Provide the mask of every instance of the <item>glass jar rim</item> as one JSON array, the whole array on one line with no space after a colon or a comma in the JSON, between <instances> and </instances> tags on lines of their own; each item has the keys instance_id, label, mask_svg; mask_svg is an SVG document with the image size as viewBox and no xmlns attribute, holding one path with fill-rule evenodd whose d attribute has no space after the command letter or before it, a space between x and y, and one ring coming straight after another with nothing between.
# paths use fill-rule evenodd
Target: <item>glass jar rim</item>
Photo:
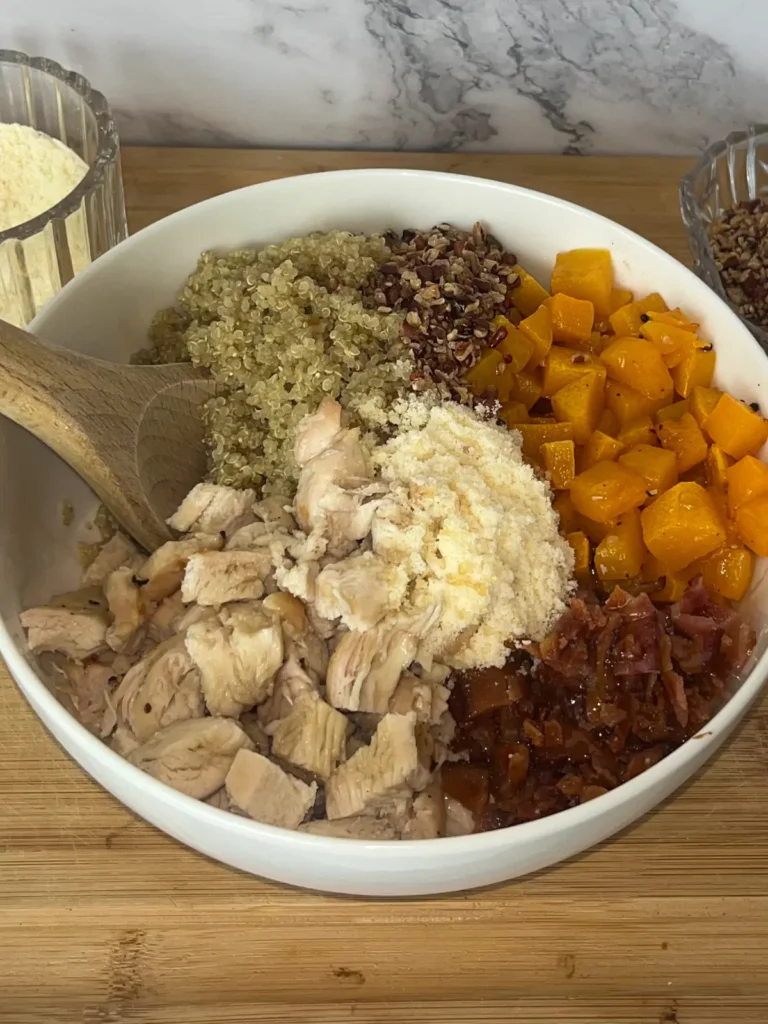
<instances>
[{"instance_id":1,"label":"glass jar rim","mask_svg":"<svg viewBox=\"0 0 768 1024\"><path fill-rule=\"evenodd\" d=\"M103 183L106 172L118 159L119 141L107 100L102 93L94 89L86 78L78 73L66 70L57 62L47 58L32 57L20 51L0 48L0 63L32 68L50 75L65 84L81 97L94 116L97 133L97 143L96 154L86 173L76 187L50 209L23 223L0 232L0 245L9 239L24 240L40 233L52 220L65 219L79 209L84 198Z\"/></svg>"}]
</instances>

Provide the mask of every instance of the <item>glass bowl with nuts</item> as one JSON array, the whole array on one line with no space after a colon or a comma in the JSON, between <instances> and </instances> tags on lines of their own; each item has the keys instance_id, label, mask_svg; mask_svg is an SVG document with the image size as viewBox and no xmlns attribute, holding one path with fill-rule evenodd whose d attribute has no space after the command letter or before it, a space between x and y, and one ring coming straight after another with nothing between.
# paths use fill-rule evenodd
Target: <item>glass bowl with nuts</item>
<instances>
[{"instance_id":1,"label":"glass bowl with nuts","mask_svg":"<svg viewBox=\"0 0 768 1024\"><path fill-rule=\"evenodd\" d=\"M740 317L764 349L768 352L768 124L751 124L746 130L732 133L708 147L690 172L681 180L679 190L682 217L687 231L695 271Z\"/></svg>"}]
</instances>

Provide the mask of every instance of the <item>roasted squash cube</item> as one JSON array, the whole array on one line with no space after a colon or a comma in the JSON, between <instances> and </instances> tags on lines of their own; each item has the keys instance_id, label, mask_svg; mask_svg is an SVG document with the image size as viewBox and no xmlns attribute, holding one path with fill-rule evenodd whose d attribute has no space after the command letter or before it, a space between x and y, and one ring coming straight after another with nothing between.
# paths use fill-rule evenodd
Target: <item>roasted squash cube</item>
<instances>
[{"instance_id":1,"label":"roasted squash cube","mask_svg":"<svg viewBox=\"0 0 768 1024\"><path fill-rule=\"evenodd\" d=\"M637 509L633 509L619 517L614 527L597 545L594 555L595 570L600 580L625 580L638 576L641 571L645 552L640 521L640 514Z\"/></svg>"},{"instance_id":2,"label":"roasted squash cube","mask_svg":"<svg viewBox=\"0 0 768 1024\"><path fill-rule=\"evenodd\" d=\"M768 494L762 494L737 509L735 520L738 533L743 542L756 554L762 558L768 557Z\"/></svg>"},{"instance_id":3,"label":"roasted squash cube","mask_svg":"<svg viewBox=\"0 0 768 1024\"><path fill-rule=\"evenodd\" d=\"M631 337L618 338L601 352L601 360L606 366L610 378L637 391L649 400L660 401L671 398L674 388L672 378L659 352L652 343L643 339Z\"/></svg>"},{"instance_id":4,"label":"roasted squash cube","mask_svg":"<svg viewBox=\"0 0 768 1024\"><path fill-rule=\"evenodd\" d=\"M680 420L685 413L690 412L688 400L681 400L664 407L655 414L655 419L658 425L668 419Z\"/></svg>"},{"instance_id":5,"label":"roasted squash cube","mask_svg":"<svg viewBox=\"0 0 768 1024\"><path fill-rule=\"evenodd\" d=\"M733 461L716 444L712 444L709 448L706 461L706 477L708 486L714 487L724 491L727 486L727 472Z\"/></svg>"},{"instance_id":6,"label":"roasted squash cube","mask_svg":"<svg viewBox=\"0 0 768 1024\"><path fill-rule=\"evenodd\" d=\"M555 494L552 500L552 505L559 517L559 528L561 534L567 534L577 530L577 513L573 506L569 492L563 491Z\"/></svg>"},{"instance_id":7,"label":"roasted squash cube","mask_svg":"<svg viewBox=\"0 0 768 1024\"><path fill-rule=\"evenodd\" d=\"M522 439L522 452L528 458L534 461L539 461L541 444L561 440L573 440L573 431L571 423L552 420L545 422L534 422L515 424L514 429L520 432Z\"/></svg>"},{"instance_id":8,"label":"roasted squash cube","mask_svg":"<svg viewBox=\"0 0 768 1024\"><path fill-rule=\"evenodd\" d=\"M595 429L589 438L581 456L580 470L583 471L601 461L614 461L626 449L622 442L598 429Z\"/></svg>"},{"instance_id":9,"label":"roasted squash cube","mask_svg":"<svg viewBox=\"0 0 768 1024\"><path fill-rule=\"evenodd\" d=\"M571 484L571 497L575 509L585 516L599 523L614 521L619 516L641 505L646 497L645 481L637 474L612 461L602 461L577 475Z\"/></svg>"},{"instance_id":10,"label":"roasted squash cube","mask_svg":"<svg viewBox=\"0 0 768 1024\"><path fill-rule=\"evenodd\" d=\"M556 392L551 399L553 413L558 421L570 421L573 426L573 434L575 442L581 445L586 444L595 428L603 407L604 399L604 387L600 374L590 373L581 376Z\"/></svg>"},{"instance_id":11,"label":"roasted squash cube","mask_svg":"<svg viewBox=\"0 0 768 1024\"><path fill-rule=\"evenodd\" d=\"M552 320L553 342L574 345L583 344L590 340L594 321L594 307L590 301L571 297L562 293L558 293L552 296L547 302Z\"/></svg>"},{"instance_id":12,"label":"roasted squash cube","mask_svg":"<svg viewBox=\"0 0 768 1024\"><path fill-rule=\"evenodd\" d=\"M482 354L475 365L465 374L465 381L474 395L479 397L485 394L492 388L497 388L499 380L506 366L502 355L497 349L489 349Z\"/></svg>"},{"instance_id":13,"label":"roasted squash cube","mask_svg":"<svg viewBox=\"0 0 768 1024\"><path fill-rule=\"evenodd\" d=\"M499 416L506 424L509 428L514 428L519 424L528 422L530 418L528 411L523 403L515 401L506 401L501 407L499 411Z\"/></svg>"},{"instance_id":14,"label":"roasted squash cube","mask_svg":"<svg viewBox=\"0 0 768 1024\"><path fill-rule=\"evenodd\" d=\"M713 346L706 348L696 348L683 357L681 361L672 369L672 376L677 393L684 397L690 396L695 387L709 387L713 378L716 361L716 355Z\"/></svg>"},{"instance_id":15,"label":"roasted squash cube","mask_svg":"<svg viewBox=\"0 0 768 1024\"><path fill-rule=\"evenodd\" d=\"M641 444L649 446L659 444L653 422L649 416L643 416L624 425L617 434L617 439L628 448Z\"/></svg>"},{"instance_id":16,"label":"roasted squash cube","mask_svg":"<svg viewBox=\"0 0 768 1024\"><path fill-rule=\"evenodd\" d=\"M506 370L517 373L524 369L532 355L533 349L533 344L519 328L515 326L505 317L497 316L492 322L492 329L495 335L501 328L506 332L496 345L496 350L501 353L506 364Z\"/></svg>"},{"instance_id":17,"label":"roasted squash cube","mask_svg":"<svg viewBox=\"0 0 768 1024\"><path fill-rule=\"evenodd\" d=\"M599 319L606 319L611 311L611 299L613 283L613 271L610 251L606 249L576 249L557 254L551 278L551 294L563 293L569 297L589 301L593 306L595 316Z\"/></svg>"},{"instance_id":18,"label":"roasted squash cube","mask_svg":"<svg viewBox=\"0 0 768 1024\"><path fill-rule=\"evenodd\" d=\"M616 437L620 428L619 422L615 414L610 409L605 408L601 414L596 429L609 436Z\"/></svg>"},{"instance_id":19,"label":"roasted squash cube","mask_svg":"<svg viewBox=\"0 0 768 1024\"><path fill-rule=\"evenodd\" d=\"M728 507L730 515L735 515L738 508L755 498L768 492L768 466L753 456L747 455L728 468L726 474Z\"/></svg>"},{"instance_id":20,"label":"roasted squash cube","mask_svg":"<svg viewBox=\"0 0 768 1024\"><path fill-rule=\"evenodd\" d=\"M748 588L752 578L754 566L754 556L746 547L726 545L706 557L701 563L700 567L704 585L709 590L723 598L734 601L741 601Z\"/></svg>"},{"instance_id":21,"label":"roasted squash cube","mask_svg":"<svg viewBox=\"0 0 768 1024\"><path fill-rule=\"evenodd\" d=\"M518 283L509 290L509 298L512 305L525 317L529 316L544 302L550 298L550 293L531 275L519 265L515 265L513 269L518 275Z\"/></svg>"},{"instance_id":22,"label":"roasted squash cube","mask_svg":"<svg viewBox=\"0 0 768 1024\"><path fill-rule=\"evenodd\" d=\"M542 392L541 371L531 372L525 371L512 375L509 391L509 400L521 403L529 410L533 407L541 396Z\"/></svg>"},{"instance_id":23,"label":"roasted squash cube","mask_svg":"<svg viewBox=\"0 0 768 1024\"><path fill-rule=\"evenodd\" d=\"M615 312L633 301L633 294L629 289L613 288L611 292L609 316Z\"/></svg>"},{"instance_id":24,"label":"roasted squash cube","mask_svg":"<svg viewBox=\"0 0 768 1024\"><path fill-rule=\"evenodd\" d=\"M606 368L599 359L587 353L579 352L560 346L553 345L545 360L541 394L545 397L550 397L558 391L575 380L587 374L596 374L604 385L606 378Z\"/></svg>"},{"instance_id":25,"label":"roasted squash cube","mask_svg":"<svg viewBox=\"0 0 768 1024\"><path fill-rule=\"evenodd\" d=\"M667 309L665 302L657 292L621 307L609 315L609 321L614 333L618 337L639 335L642 322L640 317L654 310L663 311Z\"/></svg>"},{"instance_id":26,"label":"roasted squash cube","mask_svg":"<svg viewBox=\"0 0 768 1024\"><path fill-rule=\"evenodd\" d=\"M704 429L705 422L717 404L722 394L718 389L696 385L692 389L689 400L689 410L694 417L701 428Z\"/></svg>"},{"instance_id":27,"label":"roasted squash cube","mask_svg":"<svg viewBox=\"0 0 768 1024\"><path fill-rule=\"evenodd\" d=\"M677 469L680 474L684 473L705 460L708 452L707 442L701 430L692 415L686 412L680 419L668 419L661 422L658 426L656 432L662 447L674 452L677 460Z\"/></svg>"},{"instance_id":28,"label":"roasted squash cube","mask_svg":"<svg viewBox=\"0 0 768 1024\"><path fill-rule=\"evenodd\" d=\"M726 540L725 525L710 494L696 482L680 482L660 495L656 500L642 511L641 518L644 542L649 551L673 572L677 572L720 547Z\"/></svg>"},{"instance_id":29,"label":"roasted squash cube","mask_svg":"<svg viewBox=\"0 0 768 1024\"><path fill-rule=\"evenodd\" d=\"M528 369L532 369L542 364L548 354L553 342L551 314L548 307L542 305L533 313L520 322L519 329L532 344L532 352L528 364Z\"/></svg>"},{"instance_id":30,"label":"roasted squash cube","mask_svg":"<svg viewBox=\"0 0 768 1024\"><path fill-rule=\"evenodd\" d=\"M698 342L695 332L685 329L678 324L649 320L640 327L640 335L654 345L668 368L676 367L692 352L696 349Z\"/></svg>"},{"instance_id":31,"label":"roasted squash cube","mask_svg":"<svg viewBox=\"0 0 768 1024\"><path fill-rule=\"evenodd\" d=\"M626 385L609 380L606 385L605 393L606 407L615 415L620 427L643 416L653 415L662 407L668 404L668 400L653 401Z\"/></svg>"},{"instance_id":32,"label":"roasted squash cube","mask_svg":"<svg viewBox=\"0 0 768 1024\"><path fill-rule=\"evenodd\" d=\"M722 450L736 459L740 459L747 454L756 454L768 438L768 422L757 412L728 394L723 394L705 422L705 428L712 440L719 445Z\"/></svg>"},{"instance_id":33,"label":"roasted squash cube","mask_svg":"<svg viewBox=\"0 0 768 1024\"><path fill-rule=\"evenodd\" d=\"M546 442L541 445L540 453L542 464L549 475L552 488L556 490L564 490L568 489L575 475L575 446L572 440Z\"/></svg>"},{"instance_id":34,"label":"roasted squash cube","mask_svg":"<svg viewBox=\"0 0 768 1024\"><path fill-rule=\"evenodd\" d=\"M588 578L590 569L590 542L586 535L581 531L574 531L566 534L566 539L570 545L574 552L574 574L579 581L584 582Z\"/></svg>"},{"instance_id":35,"label":"roasted squash cube","mask_svg":"<svg viewBox=\"0 0 768 1024\"><path fill-rule=\"evenodd\" d=\"M678 474L675 454L663 448L649 446L645 444L638 444L619 457L619 463L628 469L638 474L644 479L649 499L654 500L663 492L675 485L678 481Z\"/></svg>"}]
</instances>

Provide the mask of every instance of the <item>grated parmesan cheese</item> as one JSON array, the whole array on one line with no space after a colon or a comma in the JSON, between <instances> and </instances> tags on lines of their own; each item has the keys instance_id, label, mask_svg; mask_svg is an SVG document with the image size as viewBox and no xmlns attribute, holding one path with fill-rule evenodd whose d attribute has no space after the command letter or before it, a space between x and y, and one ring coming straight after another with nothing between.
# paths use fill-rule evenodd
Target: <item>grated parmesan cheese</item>
<instances>
[{"instance_id":1,"label":"grated parmesan cheese","mask_svg":"<svg viewBox=\"0 0 768 1024\"><path fill-rule=\"evenodd\" d=\"M451 403L426 410L412 409L410 420L422 427L402 432L373 453L373 460L392 489L373 518L372 551L388 562L406 569L410 581L408 610L420 614L435 606L440 608L439 621L427 636L420 654L435 657L457 669L503 665L513 641L543 639L565 608L573 566L573 551L559 533L550 487L523 461L519 435L480 417L471 410Z\"/></svg>"}]
</instances>

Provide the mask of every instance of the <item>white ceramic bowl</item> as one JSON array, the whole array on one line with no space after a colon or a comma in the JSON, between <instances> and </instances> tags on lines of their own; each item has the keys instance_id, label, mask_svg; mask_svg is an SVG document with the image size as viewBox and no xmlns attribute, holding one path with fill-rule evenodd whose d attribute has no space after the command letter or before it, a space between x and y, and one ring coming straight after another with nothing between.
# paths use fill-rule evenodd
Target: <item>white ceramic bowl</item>
<instances>
[{"instance_id":1,"label":"white ceramic bowl","mask_svg":"<svg viewBox=\"0 0 768 1024\"><path fill-rule=\"evenodd\" d=\"M768 672L764 635L748 676L732 699L702 733L643 774L599 799L540 821L482 835L422 842L384 843L339 840L284 831L216 810L170 789L130 765L80 726L49 693L26 650L18 619L20 609L77 583L76 531L94 510L94 498L70 469L40 443L3 420L0 435L0 651L28 701L57 740L93 778L139 815L184 843L226 864L283 882L333 892L374 896L403 896L447 892L494 883L551 865L607 838L658 804L694 773L730 734L762 687ZM87 353L122 362L143 343L153 313L170 302L203 249L227 250L328 229L381 230L388 227L427 226L446 220L467 228L480 219L535 273L546 279L557 251L591 245L611 249L618 282L640 294L660 289L670 306L680 304L700 321L718 349L718 383L746 400L768 404L768 362L749 332L721 300L681 264L642 238L591 212L542 194L486 180L424 172L372 170L305 176L262 184L217 197L171 216L121 243L68 284L31 326L42 336ZM768 583L761 565L749 602L756 617L768 606ZM62 524L61 501L73 501L77 522L68 528Z\"/></svg>"}]
</instances>

